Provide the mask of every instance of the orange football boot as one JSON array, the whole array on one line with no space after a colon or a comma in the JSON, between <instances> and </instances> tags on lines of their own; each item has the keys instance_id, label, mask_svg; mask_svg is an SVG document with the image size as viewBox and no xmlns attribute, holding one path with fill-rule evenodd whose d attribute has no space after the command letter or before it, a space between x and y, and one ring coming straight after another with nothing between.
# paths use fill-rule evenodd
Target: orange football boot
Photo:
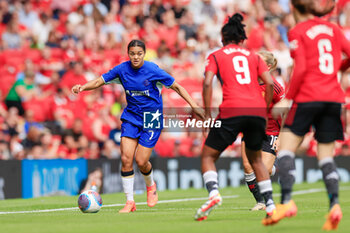
<instances>
[{"instance_id":1,"label":"orange football boot","mask_svg":"<svg viewBox=\"0 0 350 233\"><path fill-rule=\"evenodd\" d=\"M222 198L220 194L216 194L218 195L213 196L200 207L197 211L194 218L195 218L196 221L201 221L206 220L210 212L218 206L220 206L222 203Z\"/></svg>"},{"instance_id":2,"label":"orange football boot","mask_svg":"<svg viewBox=\"0 0 350 233\"><path fill-rule=\"evenodd\" d=\"M331 209L326 217L326 221L323 226L323 230L328 230L326 231L332 230L336 230L340 221L342 218L342 212L339 204L335 204Z\"/></svg>"},{"instance_id":3,"label":"orange football boot","mask_svg":"<svg viewBox=\"0 0 350 233\"><path fill-rule=\"evenodd\" d=\"M281 220L286 217L292 217L296 215L297 213L297 206L296 206L294 201L292 200L291 200L286 204L280 204L276 205L276 210L269 214L267 214L266 218L263 219L262 224L266 226L275 224L279 222Z\"/></svg>"},{"instance_id":4,"label":"orange football boot","mask_svg":"<svg viewBox=\"0 0 350 233\"><path fill-rule=\"evenodd\" d=\"M146 187L147 189L147 204L149 207L153 207L157 204L158 200L158 195L156 187L156 183L155 182L152 186L148 187Z\"/></svg>"},{"instance_id":5,"label":"orange football boot","mask_svg":"<svg viewBox=\"0 0 350 233\"><path fill-rule=\"evenodd\" d=\"M124 208L120 210L119 213L128 213L136 211L136 206L135 201L129 201L131 200L127 201L124 207L122 207Z\"/></svg>"}]
</instances>

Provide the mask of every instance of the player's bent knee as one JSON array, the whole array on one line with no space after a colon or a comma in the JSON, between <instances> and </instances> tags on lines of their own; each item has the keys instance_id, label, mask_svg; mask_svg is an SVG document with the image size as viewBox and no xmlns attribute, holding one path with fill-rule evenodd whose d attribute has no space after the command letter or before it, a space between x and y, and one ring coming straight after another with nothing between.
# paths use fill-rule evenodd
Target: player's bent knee
<instances>
[{"instance_id":1,"label":"player's bent knee","mask_svg":"<svg viewBox=\"0 0 350 233\"><path fill-rule=\"evenodd\" d=\"M133 157L132 156L128 156L124 154L122 154L121 157L122 166L125 167L130 167L132 168L133 161Z\"/></svg>"},{"instance_id":2,"label":"player's bent knee","mask_svg":"<svg viewBox=\"0 0 350 233\"><path fill-rule=\"evenodd\" d=\"M142 159L136 158L135 160L137 165L139 166L137 167L142 167L140 168L147 166L148 162L148 159L146 159L140 158Z\"/></svg>"},{"instance_id":3,"label":"player's bent knee","mask_svg":"<svg viewBox=\"0 0 350 233\"><path fill-rule=\"evenodd\" d=\"M221 152L206 145L203 148L203 150L201 154L201 160L203 161L208 160L213 161L217 160L220 155Z\"/></svg>"}]
</instances>

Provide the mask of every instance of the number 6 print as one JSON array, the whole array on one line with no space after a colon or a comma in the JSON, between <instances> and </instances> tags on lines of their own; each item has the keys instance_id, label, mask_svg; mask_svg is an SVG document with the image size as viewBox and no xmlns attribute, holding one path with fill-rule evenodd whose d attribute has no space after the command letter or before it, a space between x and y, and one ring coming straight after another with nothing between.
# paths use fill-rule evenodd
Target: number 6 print
<instances>
[{"instance_id":1,"label":"number 6 print","mask_svg":"<svg viewBox=\"0 0 350 233\"><path fill-rule=\"evenodd\" d=\"M322 73L327 74L332 74L334 71L333 55L329 52L332 52L332 45L330 40L328 39L322 39L318 41L319 59L319 68Z\"/></svg>"}]
</instances>

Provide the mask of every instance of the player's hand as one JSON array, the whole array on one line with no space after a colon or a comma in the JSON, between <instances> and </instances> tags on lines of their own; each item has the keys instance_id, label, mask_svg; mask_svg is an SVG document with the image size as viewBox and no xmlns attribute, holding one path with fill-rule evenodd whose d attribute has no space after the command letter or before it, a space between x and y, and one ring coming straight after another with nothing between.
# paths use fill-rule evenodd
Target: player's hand
<instances>
[{"instance_id":1,"label":"player's hand","mask_svg":"<svg viewBox=\"0 0 350 233\"><path fill-rule=\"evenodd\" d=\"M78 94L83 91L82 85L78 84L73 86L71 91L73 92L71 93Z\"/></svg>"},{"instance_id":2,"label":"player's hand","mask_svg":"<svg viewBox=\"0 0 350 233\"><path fill-rule=\"evenodd\" d=\"M203 127L202 130L202 135L204 139L207 138L209 132L209 128ZM208 120L208 119L210 120L211 118L211 114L209 110L209 112L207 111L203 111L205 112L204 115L204 120Z\"/></svg>"},{"instance_id":3,"label":"player's hand","mask_svg":"<svg viewBox=\"0 0 350 233\"><path fill-rule=\"evenodd\" d=\"M288 112L292 105L293 101L288 99L282 99L282 100L274 105L271 112L274 119L278 119L280 117L284 114Z\"/></svg>"},{"instance_id":4,"label":"player's hand","mask_svg":"<svg viewBox=\"0 0 350 233\"><path fill-rule=\"evenodd\" d=\"M195 108L193 108L193 112L202 120L204 121L206 119L205 116L205 112L203 108L197 107Z\"/></svg>"}]
</instances>

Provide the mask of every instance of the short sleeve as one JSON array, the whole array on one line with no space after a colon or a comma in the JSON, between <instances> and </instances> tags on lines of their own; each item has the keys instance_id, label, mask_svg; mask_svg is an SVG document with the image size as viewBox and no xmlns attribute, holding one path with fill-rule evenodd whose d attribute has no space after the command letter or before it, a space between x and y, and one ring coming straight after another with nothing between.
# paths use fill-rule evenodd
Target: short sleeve
<instances>
[{"instance_id":1,"label":"short sleeve","mask_svg":"<svg viewBox=\"0 0 350 233\"><path fill-rule=\"evenodd\" d=\"M278 82L278 81L274 79L274 83L273 88L274 89L273 102L277 103L278 102L281 100L285 97L285 93L284 89Z\"/></svg>"},{"instance_id":2,"label":"short sleeve","mask_svg":"<svg viewBox=\"0 0 350 233\"><path fill-rule=\"evenodd\" d=\"M160 68L156 65L155 70L155 79L158 83L159 82L167 88L170 88L173 84L175 81L175 79L169 74Z\"/></svg>"},{"instance_id":3,"label":"short sleeve","mask_svg":"<svg viewBox=\"0 0 350 233\"><path fill-rule=\"evenodd\" d=\"M106 73L102 74L102 78L106 84L116 83L117 84L121 84L120 77L120 65L118 65L113 68Z\"/></svg>"},{"instance_id":4,"label":"short sleeve","mask_svg":"<svg viewBox=\"0 0 350 233\"><path fill-rule=\"evenodd\" d=\"M295 58L295 54L297 54L301 48L301 41L300 36L293 31L290 31L289 35L289 42L290 54L292 58Z\"/></svg>"},{"instance_id":5,"label":"short sleeve","mask_svg":"<svg viewBox=\"0 0 350 233\"><path fill-rule=\"evenodd\" d=\"M296 32L292 30L289 34L290 46L291 56L294 60L294 66L291 78L290 77L289 88L286 92L286 98L289 99L293 100L296 96L298 93L307 68L306 65L306 60L304 48L304 45L300 34L296 34Z\"/></svg>"},{"instance_id":6,"label":"short sleeve","mask_svg":"<svg viewBox=\"0 0 350 233\"><path fill-rule=\"evenodd\" d=\"M258 75L261 76L264 72L268 72L269 71L267 66L263 59L259 57L261 56L257 55L256 54L258 61Z\"/></svg>"},{"instance_id":7,"label":"short sleeve","mask_svg":"<svg viewBox=\"0 0 350 233\"><path fill-rule=\"evenodd\" d=\"M211 71L212 72L215 74L217 74L218 67L217 67L218 65L215 59L215 58L214 54L210 54L207 59L206 61L205 72Z\"/></svg>"}]
</instances>

